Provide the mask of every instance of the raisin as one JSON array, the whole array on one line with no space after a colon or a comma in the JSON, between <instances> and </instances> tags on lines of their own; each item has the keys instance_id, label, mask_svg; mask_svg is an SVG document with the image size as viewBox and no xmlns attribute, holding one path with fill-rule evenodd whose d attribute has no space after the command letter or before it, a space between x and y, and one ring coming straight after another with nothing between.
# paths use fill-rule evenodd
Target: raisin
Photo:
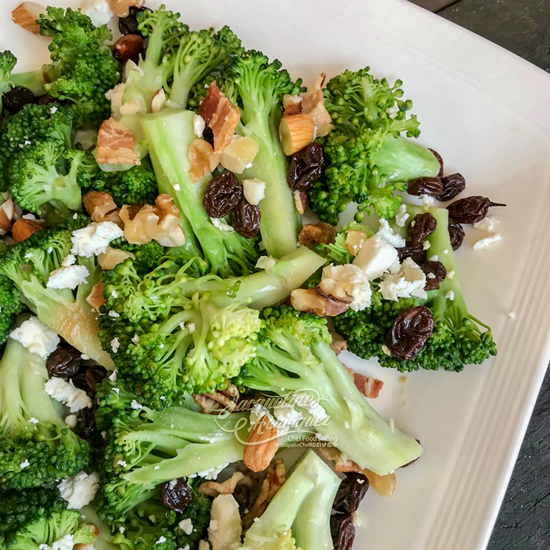
<instances>
[{"instance_id":1,"label":"raisin","mask_svg":"<svg viewBox=\"0 0 550 550\"><path fill-rule=\"evenodd\" d=\"M207 125L203 131L203 135L202 138L207 142L214 148L214 137L213 130L208 126Z\"/></svg>"},{"instance_id":2,"label":"raisin","mask_svg":"<svg viewBox=\"0 0 550 550\"><path fill-rule=\"evenodd\" d=\"M144 40L139 34L127 34L118 39L113 46L113 55L118 62L125 63L130 60L137 62L139 60L139 56L144 50Z\"/></svg>"},{"instance_id":3,"label":"raisin","mask_svg":"<svg viewBox=\"0 0 550 550\"><path fill-rule=\"evenodd\" d=\"M185 478L178 478L177 480L164 483L161 488L161 503L166 507L179 513L184 513L193 498L193 491Z\"/></svg>"},{"instance_id":4,"label":"raisin","mask_svg":"<svg viewBox=\"0 0 550 550\"><path fill-rule=\"evenodd\" d=\"M243 197L235 209L231 213L231 224L236 231L247 238L252 238L257 235L260 229L260 223L261 215L259 206L252 205Z\"/></svg>"},{"instance_id":5,"label":"raisin","mask_svg":"<svg viewBox=\"0 0 550 550\"><path fill-rule=\"evenodd\" d=\"M440 288L440 284L446 277L447 273L446 269L442 263L438 261L425 261L421 266L421 268L426 275L426 283L424 289L426 291L436 290Z\"/></svg>"},{"instance_id":6,"label":"raisin","mask_svg":"<svg viewBox=\"0 0 550 550\"><path fill-rule=\"evenodd\" d=\"M39 105L46 105L54 103L59 103L63 104L64 102L61 101L57 98L55 98L48 94L46 94L37 98L36 103Z\"/></svg>"},{"instance_id":7,"label":"raisin","mask_svg":"<svg viewBox=\"0 0 550 550\"><path fill-rule=\"evenodd\" d=\"M398 358L404 360L411 360L415 358L421 350L433 332L434 326L434 319L430 310L424 306L417 306L403 312L398 316L386 338L387 345L393 355Z\"/></svg>"},{"instance_id":8,"label":"raisin","mask_svg":"<svg viewBox=\"0 0 550 550\"><path fill-rule=\"evenodd\" d=\"M464 230L460 224L451 218L449 218L448 224L448 228L452 249L455 250L459 249L462 245L465 234Z\"/></svg>"},{"instance_id":9,"label":"raisin","mask_svg":"<svg viewBox=\"0 0 550 550\"><path fill-rule=\"evenodd\" d=\"M72 378L73 384L77 387L87 392L89 395L94 396L98 386L103 380L107 376L107 372L105 368L97 364L94 364L83 368L77 375Z\"/></svg>"},{"instance_id":10,"label":"raisin","mask_svg":"<svg viewBox=\"0 0 550 550\"><path fill-rule=\"evenodd\" d=\"M145 11L151 11L149 8L143 7L130 6L128 16L119 18L118 26L120 31L122 35L134 34L141 35L141 32L139 30L138 13Z\"/></svg>"},{"instance_id":11,"label":"raisin","mask_svg":"<svg viewBox=\"0 0 550 550\"><path fill-rule=\"evenodd\" d=\"M437 196L441 194L443 190L443 184L439 178L430 178L426 177L410 181L407 187L407 192L412 195L418 196L425 195Z\"/></svg>"},{"instance_id":12,"label":"raisin","mask_svg":"<svg viewBox=\"0 0 550 550\"><path fill-rule=\"evenodd\" d=\"M426 238L436 230L437 222L434 216L430 213L424 213L416 216L410 224L408 229L409 235L409 241L414 245L418 245L423 242Z\"/></svg>"},{"instance_id":13,"label":"raisin","mask_svg":"<svg viewBox=\"0 0 550 550\"><path fill-rule=\"evenodd\" d=\"M337 493L333 506L334 510L341 513L354 513L358 508L360 503L366 494L369 487L368 477L361 473L347 473L345 478L342 482Z\"/></svg>"},{"instance_id":14,"label":"raisin","mask_svg":"<svg viewBox=\"0 0 550 550\"><path fill-rule=\"evenodd\" d=\"M12 88L2 96L2 105L5 110L11 114L14 114L20 111L25 105L34 103L36 98L31 90L25 87L20 86L16 86Z\"/></svg>"},{"instance_id":15,"label":"raisin","mask_svg":"<svg viewBox=\"0 0 550 550\"><path fill-rule=\"evenodd\" d=\"M443 190L441 194L437 198L441 201L445 202L453 199L457 196L462 192L463 192L466 186L466 180L460 173L456 173L442 178Z\"/></svg>"},{"instance_id":16,"label":"raisin","mask_svg":"<svg viewBox=\"0 0 550 550\"><path fill-rule=\"evenodd\" d=\"M82 362L81 353L73 347L59 347L48 357L47 364L47 369L50 377L59 377L68 380L77 375L81 368Z\"/></svg>"},{"instance_id":17,"label":"raisin","mask_svg":"<svg viewBox=\"0 0 550 550\"><path fill-rule=\"evenodd\" d=\"M289 185L292 190L297 190L304 191L310 188L314 183L318 181L322 173L324 158L323 148L318 143L314 143L292 155L289 167L287 180Z\"/></svg>"},{"instance_id":18,"label":"raisin","mask_svg":"<svg viewBox=\"0 0 550 550\"><path fill-rule=\"evenodd\" d=\"M78 435L84 439L88 439L94 434L96 430L96 426L95 419L97 408L97 404L95 404L90 408L85 408L79 411L78 416L77 424L73 431Z\"/></svg>"},{"instance_id":19,"label":"raisin","mask_svg":"<svg viewBox=\"0 0 550 550\"><path fill-rule=\"evenodd\" d=\"M236 486L233 496L237 502L241 513L245 513L243 511L250 507L251 501L251 488L243 483Z\"/></svg>"},{"instance_id":20,"label":"raisin","mask_svg":"<svg viewBox=\"0 0 550 550\"><path fill-rule=\"evenodd\" d=\"M335 514L331 516L330 524L334 550L351 550L355 537L355 528L353 524L353 519L352 514Z\"/></svg>"},{"instance_id":21,"label":"raisin","mask_svg":"<svg viewBox=\"0 0 550 550\"><path fill-rule=\"evenodd\" d=\"M402 263L405 259L410 258L417 264L420 265L427 260L427 251L423 249L422 244L414 244L408 241L405 247L401 247L396 249L397 250L400 263Z\"/></svg>"},{"instance_id":22,"label":"raisin","mask_svg":"<svg viewBox=\"0 0 550 550\"><path fill-rule=\"evenodd\" d=\"M442 158L438 152L433 149L428 149L432 152L438 161L440 165L440 170L437 176L438 178L442 178L444 174L444 162Z\"/></svg>"},{"instance_id":23,"label":"raisin","mask_svg":"<svg viewBox=\"0 0 550 550\"><path fill-rule=\"evenodd\" d=\"M449 216L456 222L464 224L472 224L480 221L485 218L490 207L503 206L503 207L507 205L500 203L495 203L486 197L480 196L472 196L466 198L460 199L448 206Z\"/></svg>"},{"instance_id":24,"label":"raisin","mask_svg":"<svg viewBox=\"0 0 550 550\"><path fill-rule=\"evenodd\" d=\"M227 216L239 203L243 197L243 188L236 176L231 172L227 171L214 177L209 183L204 194L203 205L208 215L214 218L221 218Z\"/></svg>"}]
</instances>

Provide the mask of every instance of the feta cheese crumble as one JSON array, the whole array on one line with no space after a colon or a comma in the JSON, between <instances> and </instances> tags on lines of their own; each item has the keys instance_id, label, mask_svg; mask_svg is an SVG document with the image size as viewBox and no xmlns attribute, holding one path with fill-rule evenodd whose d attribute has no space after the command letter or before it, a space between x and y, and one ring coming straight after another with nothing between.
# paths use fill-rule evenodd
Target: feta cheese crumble
<instances>
[{"instance_id":1,"label":"feta cheese crumble","mask_svg":"<svg viewBox=\"0 0 550 550\"><path fill-rule=\"evenodd\" d=\"M190 535L193 531L193 524L191 519L190 518L186 518L178 523L178 526L185 534Z\"/></svg>"},{"instance_id":2,"label":"feta cheese crumble","mask_svg":"<svg viewBox=\"0 0 550 550\"><path fill-rule=\"evenodd\" d=\"M194 133L197 138L202 138L206 125L204 118L200 115L195 114L193 118L193 129Z\"/></svg>"},{"instance_id":3,"label":"feta cheese crumble","mask_svg":"<svg viewBox=\"0 0 550 550\"><path fill-rule=\"evenodd\" d=\"M410 216L407 212L406 205L402 204L397 211L395 217L395 222L398 227L404 227L406 223Z\"/></svg>"},{"instance_id":4,"label":"feta cheese crumble","mask_svg":"<svg viewBox=\"0 0 550 550\"><path fill-rule=\"evenodd\" d=\"M350 297L352 300L350 304L351 309L355 311L361 311L371 305L372 292L367 273L356 265L352 264L348 264L337 266L331 265L324 268L320 285L322 291L339 299Z\"/></svg>"},{"instance_id":5,"label":"feta cheese crumble","mask_svg":"<svg viewBox=\"0 0 550 550\"><path fill-rule=\"evenodd\" d=\"M21 463L20 463L19 467L22 469L24 469L30 466L30 463L28 459L26 459Z\"/></svg>"},{"instance_id":6,"label":"feta cheese crumble","mask_svg":"<svg viewBox=\"0 0 550 550\"><path fill-rule=\"evenodd\" d=\"M302 413L296 410L292 404L285 402L283 402L273 408L273 414L274 416L281 425L286 426L296 426L299 424L303 417Z\"/></svg>"},{"instance_id":7,"label":"feta cheese crumble","mask_svg":"<svg viewBox=\"0 0 550 550\"><path fill-rule=\"evenodd\" d=\"M53 399L67 406L71 413L75 413L85 408L89 408L92 406L92 402L90 398L84 390L75 387L72 382L68 382L59 377L52 377L45 383L44 388L45 392Z\"/></svg>"},{"instance_id":8,"label":"feta cheese crumble","mask_svg":"<svg viewBox=\"0 0 550 550\"><path fill-rule=\"evenodd\" d=\"M385 218L381 218L379 222L379 229L376 235L377 235L384 239L387 243L391 245L395 248L403 247L406 243L405 239L400 235L394 232L389 223Z\"/></svg>"},{"instance_id":9,"label":"feta cheese crumble","mask_svg":"<svg viewBox=\"0 0 550 550\"><path fill-rule=\"evenodd\" d=\"M502 240L502 237L500 233L496 233L491 235L490 235L479 240L475 242L473 246L474 250L478 250L487 248L489 245L495 242Z\"/></svg>"},{"instance_id":10,"label":"feta cheese crumble","mask_svg":"<svg viewBox=\"0 0 550 550\"><path fill-rule=\"evenodd\" d=\"M427 295L424 289L426 282L426 277L422 269L410 258L406 258L402 264L398 272L385 275L380 284L380 289L383 299L394 301L398 301L399 298L408 298L412 296L425 299Z\"/></svg>"},{"instance_id":11,"label":"feta cheese crumble","mask_svg":"<svg viewBox=\"0 0 550 550\"><path fill-rule=\"evenodd\" d=\"M207 480L215 480L219 476L220 472L224 470L230 463L224 463L217 467L212 468L204 471L198 472L194 474L189 475L188 478L193 478L198 477L203 478Z\"/></svg>"},{"instance_id":12,"label":"feta cheese crumble","mask_svg":"<svg viewBox=\"0 0 550 550\"><path fill-rule=\"evenodd\" d=\"M74 231L71 238L72 242L71 254L87 257L96 256L105 252L112 241L123 237L123 231L115 222L106 221L105 222L93 223L81 229Z\"/></svg>"},{"instance_id":13,"label":"feta cheese crumble","mask_svg":"<svg viewBox=\"0 0 550 550\"><path fill-rule=\"evenodd\" d=\"M446 298L452 301L453 299L454 301L455 294L454 296L454 291L450 290L445 294L445 298Z\"/></svg>"},{"instance_id":14,"label":"feta cheese crumble","mask_svg":"<svg viewBox=\"0 0 550 550\"><path fill-rule=\"evenodd\" d=\"M423 242L423 250L427 250L431 247L431 243L427 240Z\"/></svg>"},{"instance_id":15,"label":"feta cheese crumble","mask_svg":"<svg viewBox=\"0 0 550 550\"><path fill-rule=\"evenodd\" d=\"M54 542L50 546L46 544L40 544L38 547L39 550L73 550L75 545L74 538L72 534L68 534Z\"/></svg>"},{"instance_id":16,"label":"feta cheese crumble","mask_svg":"<svg viewBox=\"0 0 550 550\"><path fill-rule=\"evenodd\" d=\"M108 0L86 0L81 11L91 19L94 26L99 27L104 25L108 25L115 15L111 10Z\"/></svg>"},{"instance_id":17,"label":"feta cheese crumble","mask_svg":"<svg viewBox=\"0 0 550 550\"><path fill-rule=\"evenodd\" d=\"M370 238L365 240L352 264L357 266L365 272L369 281L377 279L390 269L391 266L398 262L398 251L383 238L377 234Z\"/></svg>"},{"instance_id":18,"label":"feta cheese crumble","mask_svg":"<svg viewBox=\"0 0 550 550\"><path fill-rule=\"evenodd\" d=\"M79 265L73 265L68 267L61 267L51 272L46 287L54 289L69 289L73 290L81 284L86 283L89 275L89 271L85 266Z\"/></svg>"},{"instance_id":19,"label":"feta cheese crumble","mask_svg":"<svg viewBox=\"0 0 550 550\"><path fill-rule=\"evenodd\" d=\"M113 353L117 353L120 347L120 342L118 337L116 337L111 340L111 348L113 352Z\"/></svg>"},{"instance_id":20,"label":"feta cheese crumble","mask_svg":"<svg viewBox=\"0 0 550 550\"><path fill-rule=\"evenodd\" d=\"M142 405L135 400L132 400L130 405L132 409L137 410L139 410L143 408L143 405Z\"/></svg>"},{"instance_id":21,"label":"feta cheese crumble","mask_svg":"<svg viewBox=\"0 0 550 550\"><path fill-rule=\"evenodd\" d=\"M31 352L39 356L43 359L47 359L50 354L56 349L60 342L60 338L55 332L50 329L36 317L31 317L10 333L10 337L20 343Z\"/></svg>"},{"instance_id":22,"label":"feta cheese crumble","mask_svg":"<svg viewBox=\"0 0 550 550\"><path fill-rule=\"evenodd\" d=\"M83 470L74 476L63 480L57 486L60 492L61 497L68 502L67 509L74 509L78 510L92 502L97 492L99 485L99 478L97 473L86 474Z\"/></svg>"},{"instance_id":23,"label":"feta cheese crumble","mask_svg":"<svg viewBox=\"0 0 550 550\"><path fill-rule=\"evenodd\" d=\"M422 206L423 210L428 210L433 207L434 203L434 197L427 195L421 195L422 202Z\"/></svg>"}]
</instances>

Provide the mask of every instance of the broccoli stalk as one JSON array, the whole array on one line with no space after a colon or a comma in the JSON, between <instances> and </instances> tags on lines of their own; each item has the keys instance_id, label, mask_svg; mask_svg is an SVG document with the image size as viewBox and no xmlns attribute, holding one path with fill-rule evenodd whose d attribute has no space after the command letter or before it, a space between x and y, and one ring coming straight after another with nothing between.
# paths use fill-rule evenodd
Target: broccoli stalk
<instances>
[{"instance_id":1,"label":"broccoli stalk","mask_svg":"<svg viewBox=\"0 0 550 550\"><path fill-rule=\"evenodd\" d=\"M356 220L361 221L365 213L374 211L383 217L391 218L402 201L395 191L404 189L404 182L423 177L436 177L440 169L439 162L430 150L399 136L404 133L409 137L419 137L418 121L414 115L407 118L407 112L413 107L410 100L402 100L401 80L390 86L386 79L378 80L372 77L368 68L353 72L348 70L330 80L324 92L326 108L331 115L334 127L332 132L319 140L324 149L326 166L323 178L312 186L309 195L311 207L323 221L336 224L340 215L351 202L357 202Z\"/></svg>"},{"instance_id":2,"label":"broccoli stalk","mask_svg":"<svg viewBox=\"0 0 550 550\"><path fill-rule=\"evenodd\" d=\"M287 162L280 143L278 128L282 113L282 97L286 94L295 94L300 92L300 83L293 83L288 72L281 69L281 63L277 60L270 63L266 56L256 51L249 51L233 60L229 66L222 84L223 91L241 109L241 122L237 129L240 134L251 137L258 145L259 149L252 166L244 171L243 178L256 178L266 183L266 197L260 202L261 214L261 232L263 243L268 254L278 258L287 254L296 248L298 234L300 230L300 219L295 206L292 192L287 182Z\"/></svg>"},{"instance_id":3,"label":"broccoli stalk","mask_svg":"<svg viewBox=\"0 0 550 550\"><path fill-rule=\"evenodd\" d=\"M330 529L330 518L334 499L341 481L339 477L332 471L314 451L308 450L294 467L292 472L258 520L254 522L245 535L243 546L238 550L293 550L297 548L304 550L314 550L329 549L333 547Z\"/></svg>"},{"instance_id":4,"label":"broccoli stalk","mask_svg":"<svg viewBox=\"0 0 550 550\"><path fill-rule=\"evenodd\" d=\"M67 230L41 230L25 241L10 248L0 259L0 275L12 281L19 291L22 302L38 316L40 320L81 352L107 368L112 368L113 364L108 353L103 350L98 335L99 329L96 315L86 300L96 282L98 282L100 270L96 264L94 258L79 258L79 264L87 266L89 273L88 281L78 286L76 290L47 288L47 282L52 271L61 267L61 263L71 250L71 232Z\"/></svg>"},{"instance_id":5,"label":"broccoli stalk","mask_svg":"<svg viewBox=\"0 0 550 550\"><path fill-rule=\"evenodd\" d=\"M415 439L390 426L371 406L355 386L351 377L330 347L331 338L326 327L326 321L309 314L301 314L286 306L262 310L264 325L258 337L256 357L244 366L237 383L253 390L268 391L284 396L290 391L299 394L296 403L307 416L317 420L315 428L320 434L336 441L339 449L362 468L367 468L380 475L384 475L419 457L423 451ZM312 400L318 405L304 403L305 398Z\"/></svg>"},{"instance_id":6,"label":"broccoli stalk","mask_svg":"<svg viewBox=\"0 0 550 550\"><path fill-rule=\"evenodd\" d=\"M2 115L2 96L10 90L13 85L12 77L12 73L17 61L14 55L9 51L0 52L0 115Z\"/></svg>"},{"instance_id":7,"label":"broccoli stalk","mask_svg":"<svg viewBox=\"0 0 550 550\"><path fill-rule=\"evenodd\" d=\"M200 244L205 258L211 266L211 272L224 276L247 273L252 270L259 255L254 239L247 239L234 231L224 231L215 226L203 207L203 196L211 176L206 176L197 182L193 182L189 173L191 166L188 154L189 147L195 139L193 121L195 114L190 111L165 110L156 114L143 116L141 124L147 138L160 192L170 194L191 227L194 235ZM160 177L164 173L166 177Z\"/></svg>"},{"instance_id":8,"label":"broccoli stalk","mask_svg":"<svg viewBox=\"0 0 550 550\"><path fill-rule=\"evenodd\" d=\"M0 364L0 486L4 489L15 489L40 486L73 475L87 466L89 459L89 446L71 431L64 422L57 405L44 390L44 386L48 379L48 374L45 360L32 353L15 340L9 339Z\"/></svg>"}]
</instances>

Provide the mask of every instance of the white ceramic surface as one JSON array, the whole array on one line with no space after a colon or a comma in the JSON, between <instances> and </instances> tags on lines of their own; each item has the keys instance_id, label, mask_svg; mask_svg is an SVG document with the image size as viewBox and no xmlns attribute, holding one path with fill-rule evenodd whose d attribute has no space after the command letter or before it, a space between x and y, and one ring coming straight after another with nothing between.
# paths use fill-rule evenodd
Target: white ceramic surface
<instances>
[{"instance_id":1,"label":"white ceramic surface","mask_svg":"<svg viewBox=\"0 0 550 550\"><path fill-rule=\"evenodd\" d=\"M245 45L281 59L296 77L302 75L308 84L321 70L331 76L344 69L370 65L375 75L403 79L406 97L413 99L422 126L421 142L438 150L445 160L448 174L459 170L468 180L468 194L483 194L509 206L496 212L504 240L483 251L472 251L473 229L458 255L464 292L474 314L492 326L499 348L499 357L481 366L468 367L461 375L442 372L420 372L409 375L405 384L399 381L400 374L345 355L344 362L385 380L384 390L375 405L381 412L421 440L426 453L420 461L399 473L396 495L385 500L370 491L362 507L355 548L374 550L481 550L486 546L550 356L550 287L547 283L550 260L548 201L550 178L550 76L506 51L419 8L399 0L300 1L292 0L221 0L193 1L165 0L169 7L179 10L190 27L230 25L241 37ZM46 41L22 31L9 21L8 13L20 0L1 0L0 50L10 48L20 58L22 69L36 67L47 58ZM75 1L51 1L59 5L79 6ZM506 314L515 311L514 321Z\"/></svg>"}]
</instances>

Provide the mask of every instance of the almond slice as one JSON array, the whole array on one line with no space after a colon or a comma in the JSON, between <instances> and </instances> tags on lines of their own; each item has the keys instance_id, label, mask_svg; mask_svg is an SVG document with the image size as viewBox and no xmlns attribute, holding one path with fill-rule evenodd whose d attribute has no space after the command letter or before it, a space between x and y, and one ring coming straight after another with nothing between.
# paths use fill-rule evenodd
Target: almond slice
<instances>
[{"instance_id":1,"label":"almond slice","mask_svg":"<svg viewBox=\"0 0 550 550\"><path fill-rule=\"evenodd\" d=\"M101 306L105 304L106 300L103 295L105 284L100 282L93 286L91 291L86 300L90 306L98 312L99 312Z\"/></svg>"},{"instance_id":2,"label":"almond slice","mask_svg":"<svg viewBox=\"0 0 550 550\"><path fill-rule=\"evenodd\" d=\"M245 446L243 458L245 465L254 472L260 472L266 470L269 466L279 447L277 428L271 422L268 415L264 415L254 426L250 432Z\"/></svg>"},{"instance_id":3,"label":"almond slice","mask_svg":"<svg viewBox=\"0 0 550 550\"><path fill-rule=\"evenodd\" d=\"M26 30L34 34L40 34L40 28L36 21L40 15L46 13L46 8L39 4L34 2L23 2L12 11L12 20L17 24Z\"/></svg>"},{"instance_id":4,"label":"almond slice","mask_svg":"<svg viewBox=\"0 0 550 550\"><path fill-rule=\"evenodd\" d=\"M131 130L113 118L110 118L103 122L98 132L97 163L102 164L127 165L139 165L140 161L134 149L135 143L135 137Z\"/></svg>"},{"instance_id":5,"label":"almond slice","mask_svg":"<svg viewBox=\"0 0 550 550\"><path fill-rule=\"evenodd\" d=\"M282 148L285 155L289 156L294 154L313 142L315 138L315 124L312 117L302 114L296 114L283 117L280 122L279 131Z\"/></svg>"}]
</instances>

